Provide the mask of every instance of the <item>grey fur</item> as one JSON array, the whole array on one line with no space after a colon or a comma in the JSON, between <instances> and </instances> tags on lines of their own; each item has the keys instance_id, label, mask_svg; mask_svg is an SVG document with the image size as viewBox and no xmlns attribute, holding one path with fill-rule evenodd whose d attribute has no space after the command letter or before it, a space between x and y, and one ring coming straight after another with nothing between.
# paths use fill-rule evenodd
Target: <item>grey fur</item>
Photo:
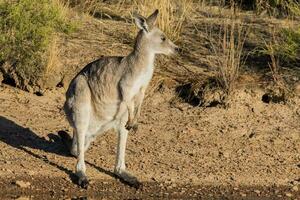
<instances>
[{"instance_id":1,"label":"grey fur","mask_svg":"<svg viewBox=\"0 0 300 200\"><path fill-rule=\"evenodd\" d=\"M150 17L144 20L136 19L136 23L141 29L137 35L134 49L127 57L104 57L92 62L79 72L71 82L66 93L66 100L64 108L67 118L70 124L74 129L71 153L77 157L76 173L79 179L79 184L84 187L87 184L86 169L84 161L84 154L95 137L112 128L118 131L118 147L115 171L116 175L129 183L134 185L137 183L137 179L125 170L125 150L128 131L137 125L137 120L140 114L141 107L146 89L152 77L154 68L154 58L157 53L169 54L174 53L177 48L169 39L162 41L163 33L154 26L158 11L155 11ZM143 26L147 26L150 30L147 31L143 30ZM152 24L144 24L148 22Z\"/></svg>"}]
</instances>

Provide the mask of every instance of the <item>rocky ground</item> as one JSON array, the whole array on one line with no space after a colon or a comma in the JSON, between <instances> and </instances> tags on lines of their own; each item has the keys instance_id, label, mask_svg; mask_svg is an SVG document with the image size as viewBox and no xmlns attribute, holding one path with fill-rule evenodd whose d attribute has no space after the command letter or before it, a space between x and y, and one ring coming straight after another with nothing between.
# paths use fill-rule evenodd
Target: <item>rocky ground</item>
<instances>
[{"instance_id":1,"label":"rocky ground","mask_svg":"<svg viewBox=\"0 0 300 200\"><path fill-rule=\"evenodd\" d=\"M42 96L34 95L6 85L1 85L0 138L0 155L1 195L8 197L27 195L73 196L108 197L115 198L119 197L129 198L133 197L142 198L146 196L155 195L162 197L169 195L180 198L188 196L208 198L225 197L229 199L284 198L296 199L300 197L299 189L300 155L300 127L299 120L300 116L299 99L287 104L267 104L261 101L263 91L247 89L240 90L235 97L235 101L230 108L214 107L204 108L192 106L179 100L173 89L166 85L162 84L159 90L154 90L146 97L138 131L129 135L127 153L127 168L144 183L144 187L139 190L133 189L116 180L112 174L114 164L116 148L116 134L111 130L96 140L88 151L86 159L87 163L87 173L92 183L90 188L86 191L79 188L71 182L74 178L73 172L76 160L72 157L68 156L68 152L56 132L63 130L72 133L61 109L64 99L64 89L60 88L47 92Z\"/></svg>"}]
</instances>

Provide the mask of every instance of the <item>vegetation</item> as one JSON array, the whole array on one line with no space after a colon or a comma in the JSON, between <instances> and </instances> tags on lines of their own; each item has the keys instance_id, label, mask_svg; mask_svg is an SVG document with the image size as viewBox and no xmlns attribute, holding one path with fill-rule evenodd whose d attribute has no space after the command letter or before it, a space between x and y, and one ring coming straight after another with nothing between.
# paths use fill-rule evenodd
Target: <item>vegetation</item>
<instances>
[{"instance_id":1,"label":"vegetation","mask_svg":"<svg viewBox=\"0 0 300 200\"><path fill-rule=\"evenodd\" d=\"M54 48L49 48L52 44L53 39L55 32L63 32L68 33L74 28L66 16L66 11L64 7L60 2L52 0L0 0L0 63L2 63L1 70L7 80L13 81L15 85L23 89L29 90L31 85L39 85L37 82L41 79L47 70L48 63L49 51Z\"/></svg>"},{"instance_id":2,"label":"vegetation","mask_svg":"<svg viewBox=\"0 0 300 200\"><path fill-rule=\"evenodd\" d=\"M183 24L188 17L190 14L191 16L192 8L192 0L179 0L175 1L169 0L155 0L151 1L145 0L135 0L134 3L137 8L137 11L144 15L146 15L152 12L156 9L160 9L160 16L158 20L158 26L167 34L169 38L175 41L179 40L182 32Z\"/></svg>"},{"instance_id":3,"label":"vegetation","mask_svg":"<svg viewBox=\"0 0 300 200\"><path fill-rule=\"evenodd\" d=\"M300 17L300 6L298 0L240 0L236 1L230 0L217 1L213 0L178 0L174 1L168 0L115 0L111 1L97 0L0 0L0 73L4 74L4 79L23 89L32 91L33 86L41 86L41 81L45 75L57 70L55 61L58 50L57 45L58 38L56 33L69 33L75 29L67 14L71 8L85 16L90 15L96 18L114 20L118 23L130 23L132 19L132 13L138 12L146 17L156 9L159 9L160 13L158 20L158 26L174 41L184 48L185 53L180 59L183 66L186 62L205 63L211 74L207 77L207 81L199 81L200 77L198 73L193 74L192 70L186 70L187 74L181 73L185 80L191 80L191 93L196 91L199 99L209 99L208 96L215 96L208 101L202 101L201 105L209 105L213 102L225 103L227 97L232 95L235 89L241 73L243 73L243 61L250 51L258 48L263 49L264 62L264 69L270 69L274 82L286 92L288 87L280 66L299 66L300 54L300 26L286 26L282 29L277 28L274 34L266 27L261 26L260 22L251 19L246 22L244 13L241 9L252 10L254 14L260 14L259 19L265 19L278 21L271 26L276 27L280 17L285 17L290 22ZM253 42L248 35L253 24L260 34ZM253 60L258 59L260 55L253 54ZM255 46L250 50L244 44ZM180 69L177 66L178 75L184 67ZM163 65L159 70L166 70ZM267 12L271 17L265 18ZM212 4L218 6L216 10ZM168 68L168 73L173 71ZM103 33L111 31L107 29ZM212 12L205 10L209 8ZM273 34L273 39L269 36Z\"/></svg>"},{"instance_id":4,"label":"vegetation","mask_svg":"<svg viewBox=\"0 0 300 200\"><path fill-rule=\"evenodd\" d=\"M260 13L264 11L267 11L269 14L277 16L292 16L294 15L299 16L300 14L300 2L297 0L256 0L255 2L255 6L256 10Z\"/></svg>"},{"instance_id":5,"label":"vegetation","mask_svg":"<svg viewBox=\"0 0 300 200\"><path fill-rule=\"evenodd\" d=\"M240 69L242 64L242 60L244 44L246 38L247 32L247 28L244 27L244 25L237 23L232 19L230 24L223 23L220 33L221 37L216 40L210 39L212 49L212 53L215 54L216 61L215 65L217 70L217 77L221 85L224 89L226 94L230 95L233 91L235 89L236 81L240 73Z\"/></svg>"},{"instance_id":6,"label":"vegetation","mask_svg":"<svg viewBox=\"0 0 300 200\"><path fill-rule=\"evenodd\" d=\"M300 27L296 28L298 29L290 29L292 28L287 29L283 29L282 34L281 34L283 39L280 46L279 44L277 47L277 50L278 54L282 56L284 60L290 60L299 62L300 60Z\"/></svg>"},{"instance_id":7,"label":"vegetation","mask_svg":"<svg viewBox=\"0 0 300 200\"><path fill-rule=\"evenodd\" d=\"M300 4L299 0L223 0L223 4L227 5L231 5L233 4L241 8L250 10L254 10L259 14L264 13L268 13L269 15L276 16L285 17L290 16L288 17L295 16L300 16Z\"/></svg>"}]
</instances>

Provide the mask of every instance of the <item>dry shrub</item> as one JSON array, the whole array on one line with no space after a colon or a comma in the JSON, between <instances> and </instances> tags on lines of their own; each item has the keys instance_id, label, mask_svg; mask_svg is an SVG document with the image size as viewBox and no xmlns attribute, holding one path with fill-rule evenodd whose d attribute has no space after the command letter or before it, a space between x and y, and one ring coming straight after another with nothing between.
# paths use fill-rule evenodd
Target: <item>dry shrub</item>
<instances>
[{"instance_id":1,"label":"dry shrub","mask_svg":"<svg viewBox=\"0 0 300 200\"><path fill-rule=\"evenodd\" d=\"M71 7L76 9L77 11L85 13L94 14L96 10L98 5L98 1L96 0L65 0L66 4Z\"/></svg>"},{"instance_id":2,"label":"dry shrub","mask_svg":"<svg viewBox=\"0 0 300 200\"><path fill-rule=\"evenodd\" d=\"M184 22L188 18L192 11L192 0L178 0L174 1L170 0L155 0L151 1L147 0L135 0L134 2L135 6L133 8L133 12L137 11L143 15L146 16L153 12L155 9L159 9L160 15L158 21L158 25L162 31L166 33L171 40L175 41L179 40L183 27Z\"/></svg>"},{"instance_id":3,"label":"dry shrub","mask_svg":"<svg viewBox=\"0 0 300 200\"><path fill-rule=\"evenodd\" d=\"M236 15L232 7L232 15L230 21L224 21L220 26L219 33L217 37L211 35L211 30L209 32L207 39L210 43L212 53L215 57L212 57L210 65L213 66L216 71L216 76L219 80L220 84L228 95L234 90L237 78L238 78L242 62L243 48L246 37L249 30L246 26L237 20L236 19ZM208 29L211 29L209 26Z\"/></svg>"},{"instance_id":4,"label":"dry shrub","mask_svg":"<svg viewBox=\"0 0 300 200\"><path fill-rule=\"evenodd\" d=\"M194 106L211 107L213 107L219 105L226 105L225 103L226 95L223 90L219 83L217 78L198 74L199 75L194 74L194 76L188 78L190 79L186 81L186 83L177 87L176 90L177 93L180 98L184 99L184 101Z\"/></svg>"},{"instance_id":5,"label":"dry shrub","mask_svg":"<svg viewBox=\"0 0 300 200\"><path fill-rule=\"evenodd\" d=\"M51 42L48 47L46 55L48 61L46 66L45 73L47 75L51 74L58 70L59 62L59 57L58 59L59 51L57 43L58 39L58 37L57 36L53 36L53 38Z\"/></svg>"},{"instance_id":6,"label":"dry shrub","mask_svg":"<svg viewBox=\"0 0 300 200\"><path fill-rule=\"evenodd\" d=\"M259 13L266 12L270 14L268 15L281 16L300 16L300 4L298 0L256 0L255 3L255 7L257 12Z\"/></svg>"},{"instance_id":7,"label":"dry shrub","mask_svg":"<svg viewBox=\"0 0 300 200\"><path fill-rule=\"evenodd\" d=\"M268 65L270 69L274 83L269 87L267 89L267 93L264 95L262 100L267 103L272 102L276 103L285 102L289 100L292 95L293 97L293 93L289 88L285 80L284 80L280 65L280 58L276 52L276 47L277 49L279 41L276 37L274 32L273 31L272 40L268 42L265 41L265 47L263 51L270 57L270 61Z\"/></svg>"}]
</instances>

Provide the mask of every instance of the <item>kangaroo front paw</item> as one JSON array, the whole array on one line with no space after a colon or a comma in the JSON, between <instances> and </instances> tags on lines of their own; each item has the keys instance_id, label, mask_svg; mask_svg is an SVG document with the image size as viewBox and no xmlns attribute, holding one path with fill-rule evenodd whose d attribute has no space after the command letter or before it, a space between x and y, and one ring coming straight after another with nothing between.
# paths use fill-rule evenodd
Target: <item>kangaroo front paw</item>
<instances>
[{"instance_id":1,"label":"kangaroo front paw","mask_svg":"<svg viewBox=\"0 0 300 200\"><path fill-rule=\"evenodd\" d=\"M139 182L137 178L129 173L129 172L123 170L121 171L115 171L115 175L122 181L129 185L130 186L135 188L138 189L142 186L141 182Z\"/></svg>"},{"instance_id":2,"label":"kangaroo front paw","mask_svg":"<svg viewBox=\"0 0 300 200\"><path fill-rule=\"evenodd\" d=\"M134 123L132 123L128 121L126 125L125 126L125 127L128 131L133 130L135 132L136 132L138 128L138 124L133 122Z\"/></svg>"}]
</instances>

